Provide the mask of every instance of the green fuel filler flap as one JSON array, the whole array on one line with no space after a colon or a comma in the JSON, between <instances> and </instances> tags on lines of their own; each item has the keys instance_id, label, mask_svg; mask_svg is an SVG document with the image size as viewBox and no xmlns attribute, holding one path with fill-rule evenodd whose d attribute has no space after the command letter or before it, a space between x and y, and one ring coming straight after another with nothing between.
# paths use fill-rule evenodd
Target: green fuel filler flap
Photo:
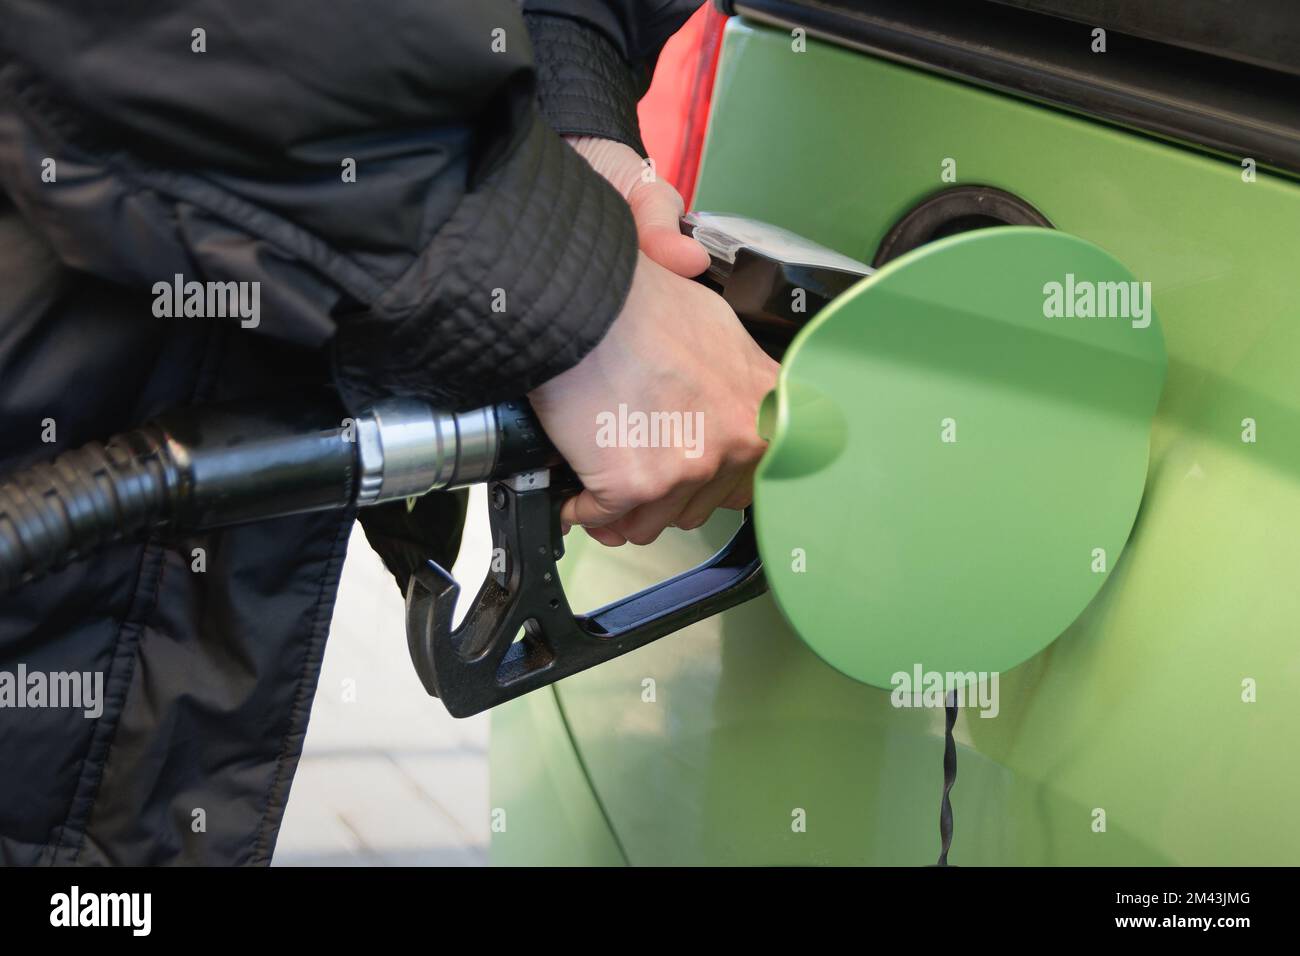
<instances>
[{"instance_id":1,"label":"green fuel filler flap","mask_svg":"<svg viewBox=\"0 0 1300 956\"><path fill-rule=\"evenodd\" d=\"M1118 561L1135 521L1146 478L1150 429L1165 377L1166 354L1149 289L1109 254L1085 240L1049 229L1009 227L967 233L931 243L892 262L843 293L800 332L786 353L777 387L764 403L758 427L771 443L754 480L757 539L771 591L794 629L831 666L859 681L887 689L896 673L916 670L962 675L1003 672L1030 658L1061 634L1097 594Z\"/></svg>"}]
</instances>

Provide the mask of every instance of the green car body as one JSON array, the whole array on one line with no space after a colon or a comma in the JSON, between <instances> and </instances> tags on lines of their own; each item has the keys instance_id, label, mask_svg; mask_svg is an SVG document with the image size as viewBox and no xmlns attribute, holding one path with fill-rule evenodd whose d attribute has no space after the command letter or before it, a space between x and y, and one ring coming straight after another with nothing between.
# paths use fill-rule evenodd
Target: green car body
<instances>
[{"instance_id":1,"label":"green car body","mask_svg":"<svg viewBox=\"0 0 1300 956\"><path fill-rule=\"evenodd\" d=\"M1300 774L1293 732L1300 682L1300 316L1295 276L1300 220L1300 182L1262 168L1251 182L1240 162L816 41L794 53L789 33L732 19L725 40L695 205L773 222L858 259L870 260L882 237L913 205L941 188L945 159L956 160L956 182L995 186L1027 200L1059 229L1099 245L1152 286L1168 353L1167 379L1152 431L1147 489L1129 543L1102 590L1058 640L1000 678L1000 714L990 721L965 708L955 726L958 760L951 862L966 865L1294 864L1300 857L1300 833L1287 822ZM888 692L848 679L822 661L790 630L769 594L497 710L492 729L493 861L506 864L929 864L937 854L944 711L894 708ZM573 535L562 573L574 607L595 607L702 561L726 540L735 516L718 515L701 532L671 532L649 548L608 550ZM809 513L833 521L832 503L818 503Z\"/></svg>"}]
</instances>

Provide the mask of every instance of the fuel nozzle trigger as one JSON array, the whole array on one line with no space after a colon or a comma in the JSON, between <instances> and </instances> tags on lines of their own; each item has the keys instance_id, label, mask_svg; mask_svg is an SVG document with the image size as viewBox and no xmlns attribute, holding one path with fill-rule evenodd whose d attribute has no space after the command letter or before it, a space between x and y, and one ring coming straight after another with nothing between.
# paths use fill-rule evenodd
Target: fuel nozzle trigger
<instances>
[{"instance_id":1,"label":"fuel nozzle trigger","mask_svg":"<svg viewBox=\"0 0 1300 956\"><path fill-rule=\"evenodd\" d=\"M573 613L556 567L565 550L559 520L561 504L581 488L565 467L522 473L491 483L488 489L493 556L492 568L459 627L451 626L460 587L448 572L431 561L415 571L407 591L407 638L415 667L427 691L440 699L454 717L472 715L628 652L760 594L766 590L749 511L731 540L709 560L693 569L589 613Z\"/></svg>"}]
</instances>

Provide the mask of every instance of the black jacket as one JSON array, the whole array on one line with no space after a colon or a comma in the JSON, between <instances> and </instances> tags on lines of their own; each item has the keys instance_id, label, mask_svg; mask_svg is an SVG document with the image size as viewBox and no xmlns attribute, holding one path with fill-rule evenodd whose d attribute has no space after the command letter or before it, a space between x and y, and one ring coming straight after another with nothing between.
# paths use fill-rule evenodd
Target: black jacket
<instances>
[{"instance_id":1,"label":"black jacket","mask_svg":"<svg viewBox=\"0 0 1300 956\"><path fill-rule=\"evenodd\" d=\"M411 0L322 4L306 0L174 0L166 5L114 0L88 5L0 0L0 470L7 470L133 426L171 406L292 390L330 379L353 410L384 394L414 394L461 408L519 394L576 363L599 339L623 302L635 260L635 229L626 205L557 135L557 131L611 136L637 146L634 106L660 45L698 3L639 0L525 0ZM353 514L331 513L120 545L0 598L0 861L11 863L269 862L306 726ZM179 274L187 280L260 282L260 325L246 329L235 320L154 317L153 285ZM374 534L393 566L422 553L448 563L458 547L460 500L431 495L410 518L376 508ZM4 706L3 677L24 671L103 674L103 714L93 718L71 708Z\"/></svg>"}]
</instances>

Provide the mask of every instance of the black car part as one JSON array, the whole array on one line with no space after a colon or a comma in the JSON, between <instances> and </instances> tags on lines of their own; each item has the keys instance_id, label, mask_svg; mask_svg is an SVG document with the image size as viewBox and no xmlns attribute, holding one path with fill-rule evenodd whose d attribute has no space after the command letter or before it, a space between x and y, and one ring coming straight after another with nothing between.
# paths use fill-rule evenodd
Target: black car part
<instances>
[{"instance_id":1,"label":"black car part","mask_svg":"<svg viewBox=\"0 0 1300 956\"><path fill-rule=\"evenodd\" d=\"M969 185L950 187L930 195L911 209L893 225L880 242L871 265L877 269L911 250L945 237L979 229L1003 226L1033 226L1051 228L1051 222L1029 203L1011 193L989 186Z\"/></svg>"},{"instance_id":2,"label":"black car part","mask_svg":"<svg viewBox=\"0 0 1300 956\"><path fill-rule=\"evenodd\" d=\"M700 241L710 253L710 267L699 280L721 294L745 323L748 330L771 353L778 354L809 318L856 282L874 271L872 267L780 228L745 217L710 213L691 213L682 219L682 231Z\"/></svg>"},{"instance_id":3,"label":"black car part","mask_svg":"<svg viewBox=\"0 0 1300 956\"><path fill-rule=\"evenodd\" d=\"M920 5L911 0L720 0L720 9L784 29L804 28L810 36L901 63L1226 155L1300 174L1300 9L1290 0L1262 0L1249 4L1226 4L1216 0L1160 0L1148 3L1122 3L1110 0L934 0ZM1093 29L1106 29L1106 52L1093 52Z\"/></svg>"}]
</instances>

